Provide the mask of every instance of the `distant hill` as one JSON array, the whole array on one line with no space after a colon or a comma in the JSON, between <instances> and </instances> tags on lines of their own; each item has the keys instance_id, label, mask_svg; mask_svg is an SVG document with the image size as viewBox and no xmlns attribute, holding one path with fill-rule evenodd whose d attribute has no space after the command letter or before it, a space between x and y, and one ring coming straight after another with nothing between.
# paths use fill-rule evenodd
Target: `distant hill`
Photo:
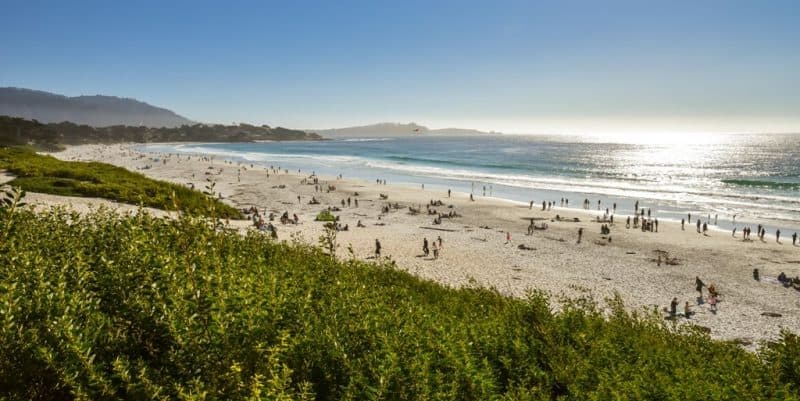
<instances>
[{"instance_id":1,"label":"distant hill","mask_svg":"<svg viewBox=\"0 0 800 401\"><path fill-rule=\"evenodd\" d=\"M313 130L315 132L325 137L334 138L383 137L418 136L464 136L498 134L495 132L487 132L471 129L453 128L433 129L413 123L383 123L361 126L331 129Z\"/></svg>"},{"instance_id":2,"label":"distant hill","mask_svg":"<svg viewBox=\"0 0 800 401\"><path fill-rule=\"evenodd\" d=\"M101 127L117 125L156 127L174 127L193 124L193 122L169 110L157 107L132 99L101 95L69 97L47 92L20 88L6 87L0 89L0 115L4 115L36 120L45 123L57 123L67 121L82 125Z\"/></svg>"},{"instance_id":3,"label":"distant hill","mask_svg":"<svg viewBox=\"0 0 800 401\"><path fill-rule=\"evenodd\" d=\"M198 124L169 128L153 128L138 126L122 126L92 127L88 125L79 125L68 122L43 124L39 122L15 117L0 116L0 145L31 145L44 150L57 150L63 145L71 145L91 143L148 142L237 142L299 140L322 140L323 138L317 134L280 127L258 126L243 124L229 126Z\"/></svg>"}]
</instances>

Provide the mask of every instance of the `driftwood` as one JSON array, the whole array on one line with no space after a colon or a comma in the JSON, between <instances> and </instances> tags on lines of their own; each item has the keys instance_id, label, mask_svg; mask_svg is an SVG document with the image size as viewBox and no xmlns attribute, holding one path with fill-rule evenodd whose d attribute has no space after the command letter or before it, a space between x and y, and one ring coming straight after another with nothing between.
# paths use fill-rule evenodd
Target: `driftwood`
<instances>
[{"instance_id":1,"label":"driftwood","mask_svg":"<svg viewBox=\"0 0 800 401\"><path fill-rule=\"evenodd\" d=\"M459 230L441 228L429 227L421 226L418 228L424 229L449 232L455 232Z\"/></svg>"}]
</instances>

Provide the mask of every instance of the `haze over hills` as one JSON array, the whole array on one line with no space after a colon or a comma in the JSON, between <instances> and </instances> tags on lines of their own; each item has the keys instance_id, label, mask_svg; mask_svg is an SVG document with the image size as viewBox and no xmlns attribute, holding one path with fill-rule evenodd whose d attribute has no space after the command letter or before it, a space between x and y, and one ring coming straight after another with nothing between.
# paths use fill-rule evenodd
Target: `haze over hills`
<instances>
[{"instance_id":1,"label":"haze over hills","mask_svg":"<svg viewBox=\"0 0 800 401\"><path fill-rule=\"evenodd\" d=\"M401 136L464 136L498 134L495 131L488 132L471 129L455 128L432 129L412 122L410 123L380 123L368 125L332 129L310 130L319 134L325 137L336 138L400 137Z\"/></svg>"},{"instance_id":2,"label":"haze over hills","mask_svg":"<svg viewBox=\"0 0 800 401\"><path fill-rule=\"evenodd\" d=\"M67 121L78 124L96 127L103 127L115 125L155 127L153 128L166 127L171 128L195 123L167 109L161 108L133 99L99 95L69 97L53 93L22 88L6 87L0 89L0 115L4 115L36 120L43 123L57 123Z\"/></svg>"}]
</instances>

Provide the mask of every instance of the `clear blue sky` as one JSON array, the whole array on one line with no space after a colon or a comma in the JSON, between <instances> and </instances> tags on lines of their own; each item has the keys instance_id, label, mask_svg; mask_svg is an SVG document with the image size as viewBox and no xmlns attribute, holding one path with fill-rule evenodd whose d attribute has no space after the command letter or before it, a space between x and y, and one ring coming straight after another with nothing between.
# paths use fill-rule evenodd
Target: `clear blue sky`
<instances>
[{"instance_id":1,"label":"clear blue sky","mask_svg":"<svg viewBox=\"0 0 800 401\"><path fill-rule=\"evenodd\" d=\"M301 128L321 128L387 121L414 121L435 127L458 126L518 132L539 132L624 130L659 131L800 131L800 1L509 1L292 1L214 2L192 1L2 1L3 22L0 26L0 86L19 86L71 95L106 94L131 97L172 109L196 121L265 123Z\"/></svg>"}]
</instances>

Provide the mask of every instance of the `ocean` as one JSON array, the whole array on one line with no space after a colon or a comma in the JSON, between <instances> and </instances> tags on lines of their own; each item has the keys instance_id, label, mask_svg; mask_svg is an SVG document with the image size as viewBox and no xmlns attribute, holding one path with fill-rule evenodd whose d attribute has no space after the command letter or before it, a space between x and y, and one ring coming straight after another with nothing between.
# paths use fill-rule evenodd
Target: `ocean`
<instances>
[{"instance_id":1,"label":"ocean","mask_svg":"<svg viewBox=\"0 0 800 401\"><path fill-rule=\"evenodd\" d=\"M555 201L558 207L562 198L569 199L569 207L581 208L584 200L589 198L591 209L596 211L599 199L602 212L616 204L616 218L632 215L635 203L652 210L654 217L679 221L691 212L693 224L697 216L721 229L764 224L773 236L775 229L782 229L784 238L800 228L800 135L720 135L691 144L669 141L641 144L587 137L498 135L462 137L422 137L343 139L318 142L272 142L250 143L162 144L143 145L142 150L170 153L205 154L265 167L273 166L325 175L369 180L386 179L391 184L418 186L424 184L425 188L473 193L478 196L489 196L539 205L544 201Z\"/></svg>"}]
</instances>

